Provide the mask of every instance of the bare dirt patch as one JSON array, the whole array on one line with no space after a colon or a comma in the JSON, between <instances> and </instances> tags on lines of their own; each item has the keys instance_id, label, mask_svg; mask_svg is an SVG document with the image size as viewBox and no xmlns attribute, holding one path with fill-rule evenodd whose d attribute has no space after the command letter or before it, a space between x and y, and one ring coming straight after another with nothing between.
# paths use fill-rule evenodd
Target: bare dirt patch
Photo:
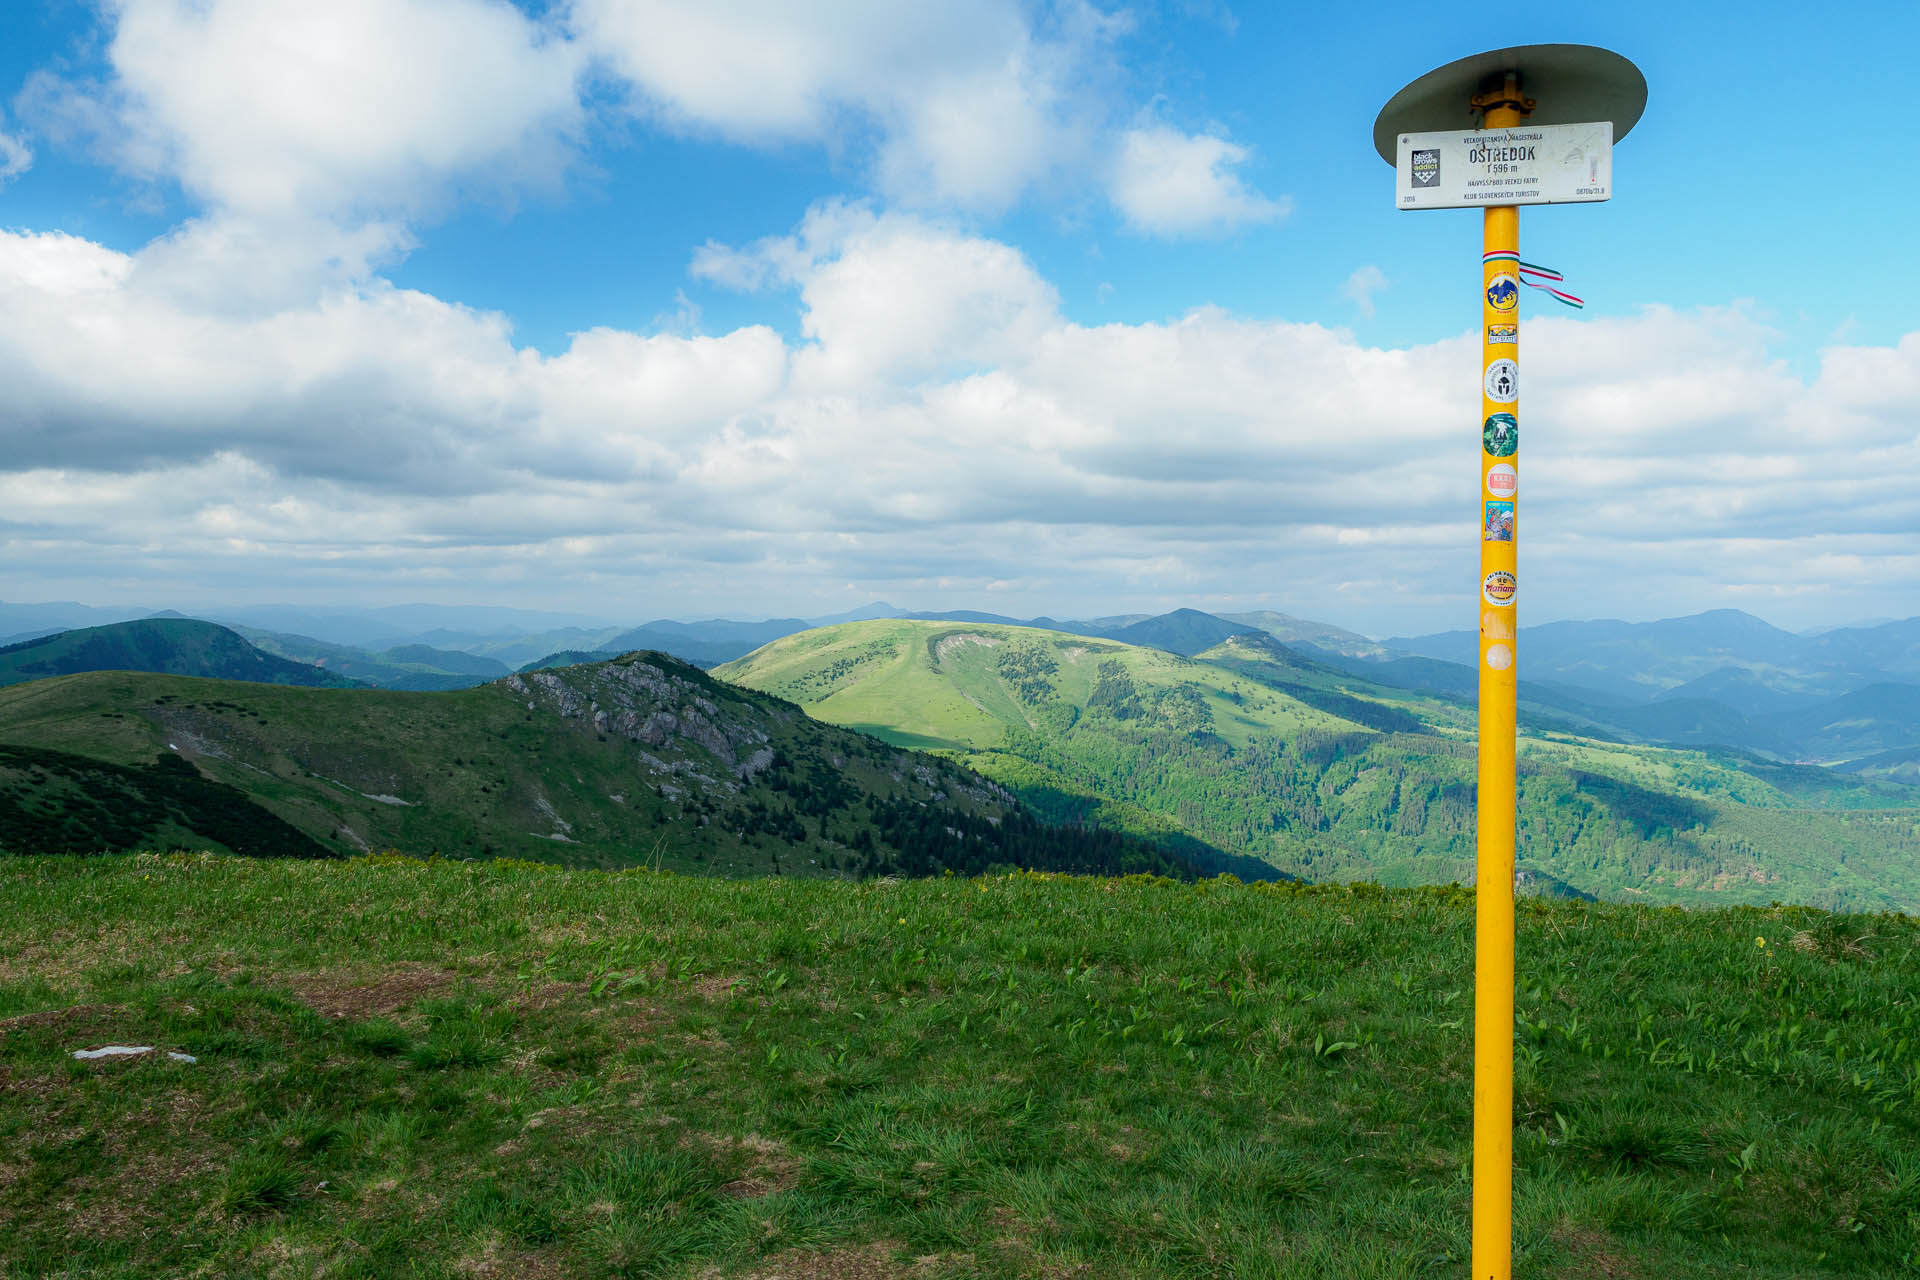
<instances>
[{"instance_id":1,"label":"bare dirt patch","mask_svg":"<svg viewBox=\"0 0 1920 1280\"><path fill-rule=\"evenodd\" d=\"M371 978L330 973L292 975L282 980L302 1002L326 1018L355 1020L387 1015L416 1002L440 994L460 980L451 972L408 964Z\"/></svg>"},{"instance_id":2,"label":"bare dirt patch","mask_svg":"<svg viewBox=\"0 0 1920 1280\"><path fill-rule=\"evenodd\" d=\"M548 1251L530 1251L511 1248L499 1232L489 1232L451 1264L456 1274L480 1280L558 1280L567 1274L556 1257Z\"/></svg>"},{"instance_id":3,"label":"bare dirt patch","mask_svg":"<svg viewBox=\"0 0 1920 1280\"><path fill-rule=\"evenodd\" d=\"M697 1133L690 1136L720 1156L738 1158L742 1167L742 1174L722 1187L723 1194L744 1198L757 1198L789 1189L795 1184L801 1163L781 1142L754 1133L738 1136Z\"/></svg>"},{"instance_id":4,"label":"bare dirt patch","mask_svg":"<svg viewBox=\"0 0 1920 1280\"><path fill-rule=\"evenodd\" d=\"M694 980L690 985L694 993L704 1000L717 1001L729 998L731 991L743 980L736 976L714 975L706 975Z\"/></svg>"}]
</instances>

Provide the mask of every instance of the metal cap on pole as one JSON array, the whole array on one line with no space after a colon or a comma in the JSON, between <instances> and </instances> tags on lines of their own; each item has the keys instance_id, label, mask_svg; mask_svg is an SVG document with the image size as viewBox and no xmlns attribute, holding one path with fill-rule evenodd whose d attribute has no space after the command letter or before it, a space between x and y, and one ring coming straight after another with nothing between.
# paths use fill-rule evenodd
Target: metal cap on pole
<instances>
[{"instance_id":1,"label":"metal cap on pole","mask_svg":"<svg viewBox=\"0 0 1920 1280\"><path fill-rule=\"evenodd\" d=\"M1615 141L1621 140L1640 119L1647 101L1647 86L1643 75L1631 61L1606 49L1586 45L1544 44L1492 50L1450 62L1410 82L1389 100L1374 121L1374 148L1390 165L1395 162L1399 134L1476 127L1480 121L1470 99L1508 72L1519 73L1522 88L1537 104L1527 115L1528 124L1547 125L1610 120Z\"/></svg>"}]
</instances>

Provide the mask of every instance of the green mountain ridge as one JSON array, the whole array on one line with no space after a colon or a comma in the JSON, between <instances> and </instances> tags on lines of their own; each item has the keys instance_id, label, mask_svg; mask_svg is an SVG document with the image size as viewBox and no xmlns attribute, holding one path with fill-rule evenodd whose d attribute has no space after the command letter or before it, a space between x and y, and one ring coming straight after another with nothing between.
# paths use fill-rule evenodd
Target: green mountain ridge
<instances>
[{"instance_id":1,"label":"green mountain ridge","mask_svg":"<svg viewBox=\"0 0 1920 1280\"><path fill-rule=\"evenodd\" d=\"M438 693L307 689L123 672L78 674L0 690L0 842L14 852L80 852L143 847L208 847L255 853L271 831L278 851L320 856L383 849L458 857L510 856L582 867L653 865L720 872L849 875L982 870L990 866L1185 875L1235 864L1191 840L1186 863L1121 832L1043 826L1003 788L951 761L919 755L811 719L790 703L713 681L698 669L661 654L632 654L614 661L516 675L473 689ZM126 798L104 809L86 797L110 781Z\"/></svg>"},{"instance_id":2,"label":"green mountain ridge","mask_svg":"<svg viewBox=\"0 0 1920 1280\"><path fill-rule=\"evenodd\" d=\"M1390 884L1471 878L1473 862L1473 712L1455 700L1374 684L1260 636L1235 636L1193 658L1078 635L990 624L887 620L830 627L785 637L713 674L796 701L815 716L903 744L949 751L1023 795L1041 787L1143 814L1230 852L1261 858L1286 873L1319 880L1374 878ZM1732 753L1625 745L1538 722L1522 735L1518 814L1522 872L1580 893L1678 903L1784 900L1882 908L1920 905L1920 793L1909 787L1825 770L1778 766Z\"/></svg>"},{"instance_id":3,"label":"green mountain ridge","mask_svg":"<svg viewBox=\"0 0 1920 1280\"><path fill-rule=\"evenodd\" d=\"M355 683L345 676L264 652L227 627L194 619L152 618L73 630L0 648L0 686L88 671L140 671L311 687L350 687Z\"/></svg>"}]
</instances>

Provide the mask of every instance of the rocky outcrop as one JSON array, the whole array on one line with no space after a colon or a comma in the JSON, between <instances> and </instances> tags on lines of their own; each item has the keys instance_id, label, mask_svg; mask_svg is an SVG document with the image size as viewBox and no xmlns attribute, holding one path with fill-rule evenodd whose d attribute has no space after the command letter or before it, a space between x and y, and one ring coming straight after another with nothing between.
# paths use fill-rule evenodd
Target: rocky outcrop
<instances>
[{"instance_id":1,"label":"rocky outcrop","mask_svg":"<svg viewBox=\"0 0 1920 1280\"><path fill-rule=\"evenodd\" d=\"M711 682L697 672L684 673L637 656L609 662L509 676L501 684L527 701L528 707L579 722L601 735L624 738L648 750L650 759L669 772L687 773L711 783L694 761L661 759L652 752L679 755L698 751L718 763L721 772L746 782L772 765L775 757L765 723L797 714L747 701L716 699Z\"/></svg>"}]
</instances>

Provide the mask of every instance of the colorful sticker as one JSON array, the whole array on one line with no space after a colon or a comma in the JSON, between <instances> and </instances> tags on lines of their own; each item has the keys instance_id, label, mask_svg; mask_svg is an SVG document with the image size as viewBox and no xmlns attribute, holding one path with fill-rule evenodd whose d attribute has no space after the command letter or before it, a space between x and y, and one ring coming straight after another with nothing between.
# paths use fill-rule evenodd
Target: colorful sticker
<instances>
[{"instance_id":1,"label":"colorful sticker","mask_svg":"<svg viewBox=\"0 0 1920 1280\"><path fill-rule=\"evenodd\" d=\"M1517 472L1513 465L1505 463L1497 463L1488 469L1485 479L1486 492L1498 498L1513 499L1517 494ZM1483 426L1483 448L1486 442L1486 428ZM1511 417L1511 415L1498 415L1504 417Z\"/></svg>"},{"instance_id":2,"label":"colorful sticker","mask_svg":"<svg viewBox=\"0 0 1920 1280\"><path fill-rule=\"evenodd\" d=\"M1518 441L1518 426L1516 416L1510 413L1494 413L1483 420L1483 449L1486 454L1495 457L1511 457L1516 452Z\"/></svg>"},{"instance_id":3,"label":"colorful sticker","mask_svg":"<svg viewBox=\"0 0 1920 1280\"><path fill-rule=\"evenodd\" d=\"M1514 574L1506 571L1492 571L1483 578L1483 597L1488 603L1497 607L1508 607L1512 605L1517 591L1517 581Z\"/></svg>"},{"instance_id":4,"label":"colorful sticker","mask_svg":"<svg viewBox=\"0 0 1920 1280\"><path fill-rule=\"evenodd\" d=\"M1496 403L1511 404L1518 398L1518 362L1508 358L1501 358L1490 362L1485 368L1483 387L1486 398Z\"/></svg>"},{"instance_id":5,"label":"colorful sticker","mask_svg":"<svg viewBox=\"0 0 1920 1280\"><path fill-rule=\"evenodd\" d=\"M1507 501L1486 501L1484 505L1483 524L1483 542L1514 542L1514 503Z\"/></svg>"},{"instance_id":6,"label":"colorful sticker","mask_svg":"<svg viewBox=\"0 0 1920 1280\"><path fill-rule=\"evenodd\" d=\"M1517 345L1518 335L1518 324L1495 324L1486 326L1486 344L1490 346L1495 345Z\"/></svg>"},{"instance_id":7,"label":"colorful sticker","mask_svg":"<svg viewBox=\"0 0 1920 1280\"><path fill-rule=\"evenodd\" d=\"M1515 637L1512 624L1505 615L1491 611L1483 612L1481 629L1484 639L1512 641Z\"/></svg>"},{"instance_id":8,"label":"colorful sticker","mask_svg":"<svg viewBox=\"0 0 1920 1280\"><path fill-rule=\"evenodd\" d=\"M1411 185L1415 188L1425 188L1438 186L1440 178L1440 151L1436 149L1414 149L1410 155Z\"/></svg>"},{"instance_id":9,"label":"colorful sticker","mask_svg":"<svg viewBox=\"0 0 1920 1280\"><path fill-rule=\"evenodd\" d=\"M1513 312L1517 306L1519 284L1515 276L1504 271L1495 275L1485 288L1485 296L1488 304L1493 310L1503 313Z\"/></svg>"},{"instance_id":10,"label":"colorful sticker","mask_svg":"<svg viewBox=\"0 0 1920 1280\"><path fill-rule=\"evenodd\" d=\"M1513 652L1505 644L1496 644L1489 647L1486 652L1485 660L1488 667L1495 670L1504 671L1512 667L1514 660Z\"/></svg>"}]
</instances>

